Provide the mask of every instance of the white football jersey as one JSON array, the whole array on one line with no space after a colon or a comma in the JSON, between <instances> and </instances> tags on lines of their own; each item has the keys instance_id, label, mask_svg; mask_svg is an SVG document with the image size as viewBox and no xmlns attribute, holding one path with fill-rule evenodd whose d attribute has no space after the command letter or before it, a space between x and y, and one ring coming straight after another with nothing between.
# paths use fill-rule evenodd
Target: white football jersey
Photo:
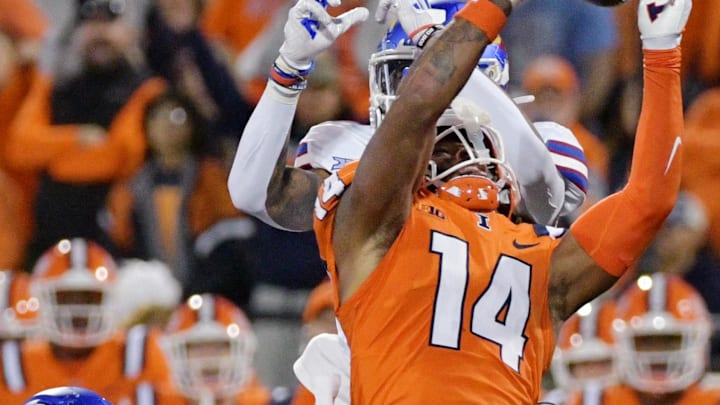
<instances>
[{"instance_id":1,"label":"white football jersey","mask_svg":"<svg viewBox=\"0 0 720 405\"><path fill-rule=\"evenodd\" d=\"M360 158L374 131L370 125L365 125L350 121L329 121L313 126L299 143L294 166L305 169L315 168L323 169L329 172L335 172L350 162Z\"/></svg>"},{"instance_id":2,"label":"white football jersey","mask_svg":"<svg viewBox=\"0 0 720 405\"><path fill-rule=\"evenodd\" d=\"M536 129L525 117L506 93L478 70L472 76L461 93L462 97L469 98L489 114L492 127L497 129L504 144L506 159L515 172L521 196L520 204L515 208L518 214L540 224L555 224L558 218L570 216L584 200L585 192L566 179L555 154L548 150L545 141L560 137L563 142L579 147L578 153L582 154L582 148L569 130L557 124L543 123ZM371 126L349 121L330 121L313 126L299 143L294 167L306 169L317 168L332 172L337 171L349 162L360 158L374 131ZM583 159L574 159L572 169L584 174L585 182L587 178L587 169Z\"/></svg>"}]
</instances>

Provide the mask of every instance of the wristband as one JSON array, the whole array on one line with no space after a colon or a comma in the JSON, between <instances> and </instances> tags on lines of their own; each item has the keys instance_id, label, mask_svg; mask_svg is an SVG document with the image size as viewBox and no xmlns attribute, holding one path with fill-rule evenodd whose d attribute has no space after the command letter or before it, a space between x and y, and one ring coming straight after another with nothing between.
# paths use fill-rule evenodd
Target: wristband
<instances>
[{"instance_id":1,"label":"wristband","mask_svg":"<svg viewBox=\"0 0 720 405\"><path fill-rule=\"evenodd\" d=\"M310 67L304 70L296 70L289 66L285 61L280 58L278 58L273 65L270 70L269 76L271 80L284 87L296 90L301 90L307 87L306 77L313 71L315 64L314 60L311 64ZM289 70L292 73L288 73Z\"/></svg>"},{"instance_id":2,"label":"wristband","mask_svg":"<svg viewBox=\"0 0 720 405\"><path fill-rule=\"evenodd\" d=\"M431 26L421 33L416 42L416 46L421 49L426 45L428 40L438 31L443 29L443 25L435 25Z\"/></svg>"},{"instance_id":3,"label":"wristband","mask_svg":"<svg viewBox=\"0 0 720 405\"><path fill-rule=\"evenodd\" d=\"M489 0L471 0L456 14L454 18L462 18L469 22L485 33L489 40L492 41L496 38L506 23L507 17L501 8Z\"/></svg>"}]
</instances>

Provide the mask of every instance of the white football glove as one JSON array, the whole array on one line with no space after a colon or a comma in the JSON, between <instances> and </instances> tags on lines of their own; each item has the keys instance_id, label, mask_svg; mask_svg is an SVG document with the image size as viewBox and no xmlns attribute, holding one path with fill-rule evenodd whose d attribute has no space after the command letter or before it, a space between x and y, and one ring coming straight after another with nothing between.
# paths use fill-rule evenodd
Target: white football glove
<instances>
[{"instance_id":1,"label":"white football glove","mask_svg":"<svg viewBox=\"0 0 720 405\"><path fill-rule=\"evenodd\" d=\"M325 9L327 3L334 6L340 4L340 0L300 0L290 9L288 19L284 27L285 40L279 50L280 56L276 62L284 70L288 68L298 71L305 71L311 68L313 59L327 48L342 34L355 24L367 19L369 12L366 7L356 7L336 17L332 17Z\"/></svg>"},{"instance_id":2,"label":"white football glove","mask_svg":"<svg viewBox=\"0 0 720 405\"><path fill-rule=\"evenodd\" d=\"M443 25L446 19L446 14L445 10L432 8L429 0L380 0L375 15L376 22L382 23L389 21L398 20L407 36L415 43L418 38L428 28L438 25Z\"/></svg>"},{"instance_id":3,"label":"white football glove","mask_svg":"<svg viewBox=\"0 0 720 405\"><path fill-rule=\"evenodd\" d=\"M681 37L692 7L692 0L640 0L638 8L638 26L643 44L643 49L651 49L658 50L675 48L680 45Z\"/></svg>"}]
</instances>

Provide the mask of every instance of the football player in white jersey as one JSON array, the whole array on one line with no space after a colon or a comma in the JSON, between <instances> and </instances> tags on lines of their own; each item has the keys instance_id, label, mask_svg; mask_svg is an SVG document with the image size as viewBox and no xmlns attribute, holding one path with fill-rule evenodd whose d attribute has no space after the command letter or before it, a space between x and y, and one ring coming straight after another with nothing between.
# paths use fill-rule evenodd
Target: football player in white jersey
<instances>
[{"instance_id":1,"label":"football player in white jersey","mask_svg":"<svg viewBox=\"0 0 720 405\"><path fill-rule=\"evenodd\" d=\"M364 7L357 7L337 17L330 17L322 3L315 0L300 0L291 9L284 29L285 39L270 75L266 89L246 126L239 144L228 181L231 197L236 207L276 228L292 231L308 231L312 229L312 213L317 189L323 179L349 162L360 158L369 139L394 99L394 92L404 73L433 33L440 30L463 5L464 1L430 0L425 1L397 0L382 0L376 14L377 21L384 21L390 12L396 14L399 22L391 27L370 60L371 126L349 121L334 121L322 123L311 128L300 143L294 168L285 166L289 130L292 123L298 98L305 85L305 78L313 68L313 58L329 47L336 38L355 24L366 19L369 13ZM486 50L470 80L459 96L470 99L490 116L492 124L502 136L508 160L516 175L522 199L515 212L526 221L554 225L562 215L569 215L584 202L587 171L582 148L569 130L555 123L531 125L502 87L508 80L507 56L500 43L494 43ZM340 0L328 0L329 5L338 5ZM562 145L562 151L551 146Z\"/></svg>"}]
</instances>

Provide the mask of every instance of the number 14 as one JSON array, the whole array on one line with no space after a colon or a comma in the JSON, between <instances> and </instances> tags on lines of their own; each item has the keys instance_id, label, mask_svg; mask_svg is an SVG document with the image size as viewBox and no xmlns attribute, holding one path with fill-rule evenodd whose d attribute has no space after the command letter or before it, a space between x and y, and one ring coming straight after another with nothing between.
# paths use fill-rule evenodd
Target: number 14
<instances>
[{"instance_id":1,"label":"number 14","mask_svg":"<svg viewBox=\"0 0 720 405\"><path fill-rule=\"evenodd\" d=\"M527 338L524 334L530 311L530 288L531 266L513 257L501 255L496 264L487 287L476 300L472 308L470 329L473 334L499 345L502 361L518 373ZM435 300L430 341L431 345L460 350L460 340L463 316L463 308L466 297L469 272L467 242L452 236L433 231L431 237L431 252L440 255L439 279ZM498 319L505 308L505 316L503 320Z\"/></svg>"}]
</instances>

